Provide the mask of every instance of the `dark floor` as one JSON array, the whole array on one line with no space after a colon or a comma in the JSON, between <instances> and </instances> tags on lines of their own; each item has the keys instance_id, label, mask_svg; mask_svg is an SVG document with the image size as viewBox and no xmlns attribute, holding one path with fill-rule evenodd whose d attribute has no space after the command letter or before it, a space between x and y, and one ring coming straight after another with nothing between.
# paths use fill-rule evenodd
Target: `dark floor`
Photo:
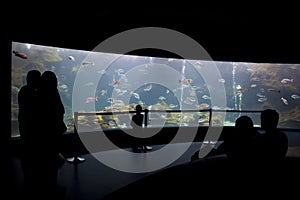
<instances>
[{"instance_id":1,"label":"dark floor","mask_svg":"<svg viewBox=\"0 0 300 200\"><path fill-rule=\"evenodd\" d=\"M148 197L154 197L158 195L181 194L189 196L197 194L202 195L212 192L210 195L215 195L213 190L207 190L207 187L220 189L226 187L234 180L237 182L232 184L232 192L236 194L238 188L233 187L238 185L237 180L244 184L246 179L234 179L229 176L222 176L225 174L232 174L233 170L232 166L228 167L226 159L224 156L217 157L213 159L199 160L190 162L190 157L194 151L200 147L201 143L194 143L190 146L185 143L174 144L169 145L165 154L162 150L159 155L154 153L162 149L160 145L154 146L152 151L145 153L132 153L131 149L107 151L98 153L81 155L86 161L76 164L65 162L60 169L59 174L59 185L65 187L65 200L92 200L129 198L136 199L141 197L137 194L142 192ZM282 168L275 167L267 171L277 170L277 171L263 175L272 179L269 180L281 180L276 182L283 184L285 194L289 195L295 192L292 182L299 181L300 175L300 146L291 146L288 153L287 164ZM9 199L18 199L22 196L23 178L20 164L20 160L18 156L7 156L7 161L8 165L3 165L1 171L8 179L1 179L5 195L7 193ZM264 187L261 180L255 180L253 176L251 181L258 181L252 184ZM173 162L172 155L181 155L181 152L185 152L179 158ZM249 177L250 173L243 171L241 177ZM279 183L274 189L281 188ZM202 184L207 183L205 188ZM207 191L205 194L204 187Z\"/></svg>"}]
</instances>

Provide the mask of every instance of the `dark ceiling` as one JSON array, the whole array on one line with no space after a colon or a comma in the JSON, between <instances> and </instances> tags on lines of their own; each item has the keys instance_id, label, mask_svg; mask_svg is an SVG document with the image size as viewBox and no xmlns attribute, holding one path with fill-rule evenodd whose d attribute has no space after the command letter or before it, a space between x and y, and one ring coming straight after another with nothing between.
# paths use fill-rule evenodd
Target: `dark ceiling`
<instances>
[{"instance_id":1,"label":"dark ceiling","mask_svg":"<svg viewBox=\"0 0 300 200\"><path fill-rule=\"evenodd\" d=\"M276 8L266 7L242 6L238 7L222 6L180 5L160 6L146 5L146 3L139 8L133 6L128 8L120 6L116 8L112 5L102 8L100 3L98 6L83 5L58 7L54 5L55 9L46 10L47 6L45 5L44 9L33 9L27 10L20 6L15 10L13 18L9 20L8 31L8 41L16 41L76 49L91 50L104 40L123 31L135 28L152 26L155 27L163 27L178 31L194 39L209 53L213 60L218 60L258 62L269 62L300 63L300 60L298 48L300 44L299 33L297 29L299 16L294 7L285 8L281 7ZM166 56L170 54L164 54L160 51L153 51L139 51L133 53L140 54L152 54Z\"/></svg>"}]
</instances>

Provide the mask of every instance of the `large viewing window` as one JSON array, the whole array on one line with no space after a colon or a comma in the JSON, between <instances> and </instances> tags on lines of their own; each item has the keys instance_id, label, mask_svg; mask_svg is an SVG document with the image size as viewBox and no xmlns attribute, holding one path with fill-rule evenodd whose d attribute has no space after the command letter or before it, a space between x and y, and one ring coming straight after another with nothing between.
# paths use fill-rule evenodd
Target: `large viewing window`
<instances>
[{"instance_id":1,"label":"large viewing window","mask_svg":"<svg viewBox=\"0 0 300 200\"><path fill-rule=\"evenodd\" d=\"M17 95L21 87L26 84L26 75L29 70L36 69L41 71L52 70L58 77L58 88L66 111L65 120L69 132L73 132L74 124L74 113L112 113L112 115L86 115L78 116L78 123L87 127L99 126L107 128L131 128L129 123L132 113L122 114L122 112L134 111L135 105L140 104L143 108L149 110L149 126L155 127L164 126L205 126L214 125L213 123L209 124L209 112L204 110L214 110L211 120L220 121L222 126L233 126L235 119L244 113L239 111L260 111L267 108L276 109L280 115L279 128L296 129L300 128L300 64L260 63L195 60L127 55L123 55L101 52L95 52L46 46L16 42L12 42L11 89L11 115L12 137L19 136L18 127L18 104ZM252 113L255 126L261 126L258 113ZM238 112L225 112L234 110Z\"/></svg>"}]
</instances>

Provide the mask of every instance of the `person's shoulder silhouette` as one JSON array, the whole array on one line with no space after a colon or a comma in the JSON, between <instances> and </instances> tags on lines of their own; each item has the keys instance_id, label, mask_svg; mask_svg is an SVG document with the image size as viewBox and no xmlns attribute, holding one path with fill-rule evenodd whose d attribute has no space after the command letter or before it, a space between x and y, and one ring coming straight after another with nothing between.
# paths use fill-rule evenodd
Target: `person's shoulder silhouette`
<instances>
[{"instance_id":1,"label":"person's shoulder silhouette","mask_svg":"<svg viewBox=\"0 0 300 200\"><path fill-rule=\"evenodd\" d=\"M209 157L224 154L232 161L247 161L251 162L254 158L255 160L257 155L256 144L258 133L254 127L252 119L248 116L244 115L237 118L235 122L235 126L233 132L230 136L225 137L222 143L216 148L209 148L212 150L204 157ZM191 160L195 160L199 158L199 150L192 155Z\"/></svg>"},{"instance_id":2,"label":"person's shoulder silhouette","mask_svg":"<svg viewBox=\"0 0 300 200\"><path fill-rule=\"evenodd\" d=\"M265 131L266 132L261 135L261 141L262 155L264 160L269 161L276 161L283 160L286 156L288 148L288 138L286 134L278 129L279 118L279 114L276 110L272 109L266 109L261 112L261 129Z\"/></svg>"},{"instance_id":3,"label":"person's shoulder silhouette","mask_svg":"<svg viewBox=\"0 0 300 200\"><path fill-rule=\"evenodd\" d=\"M236 119L235 124L235 128L233 136L228 141L224 141L225 149L227 156L232 159L237 160L252 161L252 160L257 158L257 154L258 152L256 142L257 144L257 141L258 133L254 127L253 121L252 120L249 116L245 115L243 115Z\"/></svg>"}]
</instances>

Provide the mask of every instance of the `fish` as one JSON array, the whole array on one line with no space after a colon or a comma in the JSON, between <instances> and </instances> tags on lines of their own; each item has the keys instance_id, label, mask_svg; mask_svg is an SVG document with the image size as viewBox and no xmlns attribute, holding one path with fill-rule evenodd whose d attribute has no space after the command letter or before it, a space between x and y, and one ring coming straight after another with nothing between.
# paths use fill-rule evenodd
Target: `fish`
<instances>
[{"instance_id":1,"label":"fish","mask_svg":"<svg viewBox=\"0 0 300 200\"><path fill-rule=\"evenodd\" d=\"M272 89L274 88L268 88L270 89L266 89L270 92L279 92L280 94L280 90Z\"/></svg>"},{"instance_id":2,"label":"fish","mask_svg":"<svg viewBox=\"0 0 300 200\"><path fill-rule=\"evenodd\" d=\"M242 88L239 84L236 88L236 91L239 92L248 91L248 88Z\"/></svg>"},{"instance_id":3,"label":"fish","mask_svg":"<svg viewBox=\"0 0 300 200\"><path fill-rule=\"evenodd\" d=\"M112 82L111 85L116 86L117 86L121 83L120 82L116 80Z\"/></svg>"},{"instance_id":4,"label":"fish","mask_svg":"<svg viewBox=\"0 0 300 200\"><path fill-rule=\"evenodd\" d=\"M282 96L280 100L286 105L288 105L288 100L283 97Z\"/></svg>"},{"instance_id":5,"label":"fish","mask_svg":"<svg viewBox=\"0 0 300 200\"><path fill-rule=\"evenodd\" d=\"M267 101L267 98L265 97L260 97L259 99L258 97L258 102L263 102Z\"/></svg>"},{"instance_id":6,"label":"fish","mask_svg":"<svg viewBox=\"0 0 300 200\"><path fill-rule=\"evenodd\" d=\"M296 94L292 94L291 97L291 98L296 99L300 99L300 96Z\"/></svg>"},{"instance_id":7,"label":"fish","mask_svg":"<svg viewBox=\"0 0 300 200\"><path fill-rule=\"evenodd\" d=\"M86 61L82 62L82 65L94 65L94 62L89 61ZM75 59L74 58L74 60L75 60Z\"/></svg>"},{"instance_id":8,"label":"fish","mask_svg":"<svg viewBox=\"0 0 300 200\"><path fill-rule=\"evenodd\" d=\"M28 59L28 56L25 54L18 51L13 51L14 54L16 54L14 55L23 59Z\"/></svg>"},{"instance_id":9,"label":"fish","mask_svg":"<svg viewBox=\"0 0 300 200\"><path fill-rule=\"evenodd\" d=\"M193 79L182 79L178 81L181 83L192 83L193 81Z\"/></svg>"},{"instance_id":10,"label":"fish","mask_svg":"<svg viewBox=\"0 0 300 200\"><path fill-rule=\"evenodd\" d=\"M150 91L152 88L152 84L147 85L144 89L144 91Z\"/></svg>"},{"instance_id":11,"label":"fish","mask_svg":"<svg viewBox=\"0 0 300 200\"><path fill-rule=\"evenodd\" d=\"M158 99L162 101L166 100L166 97L162 96L161 95Z\"/></svg>"},{"instance_id":12,"label":"fish","mask_svg":"<svg viewBox=\"0 0 300 200\"><path fill-rule=\"evenodd\" d=\"M75 58L73 56L69 55L68 58L70 60L75 61Z\"/></svg>"},{"instance_id":13,"label":"fish","mask_svg":"<svg viewBox=\"0 0 300 200\"><path fill-rule=\"evenodd\" d=\"M109 103L113 103L114 101L114 99L112 98L108 98L106 101Z\"/></svg>"},{"instance_id":14,"label":"fish","mask_svg":"<svg viewBox=\"0 0 300 200\"><path fill-rule=\"evenodd\" d=\"M174 104L173 104L169 104L170 109L171 108L175 108L179 106Z\"/></svg>"},{"instance_id":15,"label":"fish","mask_svg":"<svg viewBox=\"0 0 300 200\"><path fill-rule=\"evenodd\" d=\"M12 86L11 88L14 93L18 93L20 90L21 89L15 86Z\"/></svg>"},{"instance_id":16,"label":"fish","mask_svg":"<svg viewBox=\"0 0 300 200\"><path fill-rule=\"evenodd\" d=\"M85 103L90 103L91 102L98 101L98 96L94 97L88 97L85 99Z\"/></svg>"},{"instance_id":17,"label":"fish","mask_svg":"<svg viewBox=\"0 0 300 200\"><path fill-rule=\"evenodd\" d=\"M281 83L285 83L283 84L287 83L290 83L294 81L293 79L285 78L284 77L281 81Z\"/></svg>"},{"instance_id":18,"label":"fish","mask_svg":"<svg viewBox=\"0 0 300 200\"><path fill-rule=\"evenodd\" d=\"M103 95L107 94L107 90L106 90L103 89L98 92L102 95Z\"/></svg>"},{"instance_id":19,"label":"fish","mask_svg":"<svg viewBox=\"0 0 300 200\"><path fill-rule=\"evenodd\" d=\"M119 74L124 73L125 70L121 68L117 68L119 69L115 69L114 71Z\"/></svg>"},{"instance_id":20,"label":"fish","mask_svg":"<svg viewBox=\"0 0 300 200\"><path fill-rule=\"evenodd\" d=\"M206 103L202 103L196 106L201 109L206 108L210 107L208 106L210 105Z\"/></svg>"},{"instance_id":21,"label":"fish","mask_svg":"<svg viewBox=\"0 0 300 200\"><path fill-rule=\"evenodd\" d=\"M225 83L225 79L224 78L220 78L219 80L218 78L218 82L223 83Z\"/></svg>"},{"instance_id":22,"label":"fish","mask_svg":"<svg viewBox=\"0 0 300 200\"><path fill-rule=\"evenodd\" d=\"M130 94L132 94L136 99L140 99L140 95L139 94L134 92L130 92Z\"/></svg>"},{"instance_id":23,"label":"fish","mask_svg":"<svg viewBox=\"0 0 300 200\"><path fill-rule=\"evenodd\" d=\"M258 93L255 95L261 98L265 98L265 95L261 93Z\"/></svg>"},{"instance_id":24,"label":"fish","mask_svg":"<svg viewBox=\"0 0 300 200\"><path fill-rule=\"evenodd\" d=\"M211 99L211 97L207 95L203 95L202 98L207 100L210 99Z\"/></svg>"}]
</instances>

